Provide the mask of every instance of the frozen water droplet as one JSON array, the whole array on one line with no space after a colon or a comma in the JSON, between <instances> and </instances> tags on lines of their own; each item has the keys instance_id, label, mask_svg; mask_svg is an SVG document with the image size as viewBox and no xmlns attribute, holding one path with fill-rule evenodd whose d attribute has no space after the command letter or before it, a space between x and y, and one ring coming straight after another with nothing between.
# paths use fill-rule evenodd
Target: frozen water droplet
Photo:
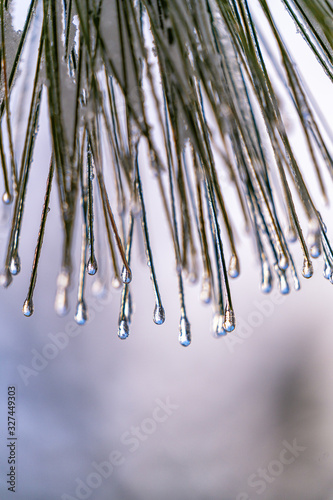
<instances>
[{"instance_id":1,"label":"frozen water droplet","mask_svg":"<svg viewBox=\"0 0 333 500\"><path fill-rule=\"evenodd\" d=\"M12 196L9 192L5 192L2 197L2 200L4 204L8 205L12 202L13 198Z\"/></svg>"},{"instance_id":2,"label":"frozen water droplet","mask_svg":"<svg viewBox=\"0 0 333 500\"><path fill-rule=\"evenodd\" d=\"M66 288L59 287L56 294L55 302L54 307L57 314L62 317L63 316L67 314L68 310L68 305L67 292Z\"/></svg>"},{"instance_id":3,"label":"frozen water droplet","mask_svg":"<svg viewBox=\"0 0 333 500\"><path fill-rule=\"evenodd\" d=\"M295 291L299 291L301 289L301 285L296 272L294 272L293 275L294 287Z\"/></svg>"},{"instance_id":4,"label":"frozen water droplet","mask_svg":"<svg viewBox=\"0 0 333 500\"><path fill-rule=\"evenodd\" d=\"M332 269L327 261L325 261L325 264L323 274L325 278L325 279L330 280L332 273Z\"/></svg>"},{"instance_id":5,"label":"frozen water droplet","mask_svg":"<svg viewBox=\"0 0 333 500\"><path fill-rule=\"evenodd\" d=\"M231 278L236 278L238 277L240 272L239 261L236 255L232 255L229 265L228 273Z\"/></svg>"},{"instance_id":6,"label":"frozen water droplet","mask_svg":"<svg viewBox=\"0 0 333 500\"><path fill-rule=\"evenodd\" d=\"M304 278L311 278L313 274L313 267L312 262L305 258L303 263L303 267L302 272Z\"/></svg>"},{"instance_id":7,"label":"frozen water droplet","mask_svg":"<svg viewBox=\"0 0 333 500\"><path fill-rule=\"evenodd\" d=\"M321 253L321 247L315 244L310 247L310 254L312 258L317 258L319 257Z\"/></svg>"},{"instance_id":8,"label":"frozen water droplet","mask_svg":"<svg viewBox=\"0 0 333 500\"><path fill-rule=\"evenodd\" d=\"M267 261L264 261L262 265L262 279L261 288L263 293L269 293L272 289L272 276L271 272L270 267Z\"/></svg>"},{"instance_id":9,"label":"frozen water droplet","mask_svg":"<svg viewBox=\"0 0 333 500\"><path fill-rule=\"evenodd\" d=\"M118 337L121 339L126 339L129 335L129 326L127 321L124 317L124 319L120 320L118 330Z\"/></svg>"},{"instance_id":10,"label":"frozen water droplet","mask_svg":"<svg viewBox=\"0 0 333 500\"><path fill-rule=\"evenodd\" d=\"M34 312L34 308L32 299L26 299L23 306L22 311L23 313L26 317L30 317L33 313Z\"/></svg>"},{"instance_id":11,"label":"frozen water droplet","mask_svg":"<svg viewBox=\"0 0 333 500\"><path fill-rule=\"evenodd\" d=\"M312 219L309 223L309 231L307 237L307 243L309 247L311 256L314 258L318 258L320 256L321 252L321 239L320 232L321 230L318 222L317 219Z\"/></svg>"},{"instance_id":12,"label":"frozen water droplet","mask_svg":"<svg viewBox=\"0 0 333 500\"><path fill-rule=\"evenodd\" d=\"M92 292L95 297L103 298L106 294L107 288L105 282L100 279L95 279L95 280L92 286Z\"/></svg>"},{"instance_id":13,"label":"frozen water droplet","mask_svg":"<svg viewBox=\"0 0 333 500\"><path fill-rule=\"evenodd\" d=\"M130 269L127 269L124 265L122 271L121 275L122 279L122 280L124 284L129 284L132 280L132 274Z\"/></svg>"},{"instance_id":14,"label":"frozen water droplet","mask_svg":"<svg viewBox=\"0 0 333 500\"><path fill-rule=\"evenodd\" d=\"M0 278L0 285L6 288L10 285L13 279L11 274L8 268L5 268L3 272L1 273Z\"/></svg>"},{"instance_id":15,"label":"frozen water droplet","mask_svg":"<svg viewBox=\"0 0 333 500\"><path fill-rule=\"evenodd\" d=\"M232 309L228 309L228 307L225 312L225 318L223 326L224 330L226 330L226 332L232 332L235 328L235 317L234 312Z\"/></svg>"},{"instance_id":16,"label":"frozen water droplet","mask_svg":"<svg viewBox=\"0 0 333 500\"><path fill-rule=\"evenodd\" d=\"M283 253L282 252L279 256L278 265L281 270L286 270L288 268L289 264L287 256Z\"/></svg>"},{"instance_id":17,"label":"frozen water droplet","mask_svg":"<svg viewBox=\"0 0 333 500\"><path fill-rule=\"evenodd\" d=\"M193 270L194 271L191 271L188 277L189 282L194 285L195 284L198 282L198 276L197 271Z\"/></svg>"},{"instance_id":18,"label":"frozen water droplet","mask_svg":"<svg viewBox=\"0 0 333 500\"><path fill-rule=\"evenodd\" d=\"M83 325L87 322L88 318L88 313L85 301L81 300L83 301L79 301L77 304L76 312L74 318L77 324L82 325Z\"/></svg>"},{"instance_id":19,"label":"frozen water droplet","mask_svg":"<svg viewBox=\"0 0 333 500\"><path fill-rule=\"evenodd\" d=\"M181 345L186 347L190 345L191 341L191 333L190 324L186 316L181 316L179 330L179 341Z\"/></svg>"},{"instance_id":20,"label":"frozen water droplet","mask_svg":"<svg viewBox=\"0 0 333 500\"><path fill-rule=\"evenodd\" d=\"M289 226L287 229L286 234L286 238L288 241L288 242L292 243L296 242L297 238L297 236L295 230L292 226Z\"/></svg>"},{"instance_id":21,"label":"frozen water droplet","mask_svg":"<svg viewBox=\"0 0 333 500\"><path fill-rule=\"evenodd\" d=\"M204 276L202 281L202 285L200 295L200 299L203 303L208 304L211 302L212 294L211 281L209 277L205 276Z\"/></svg>"},{"instance_id":22,"label":"frozen water droplet","mask_svg":"<svg viewBox=\"0 0 333 500\"><path fill-rule=\"evenodd\" d=\"M290 290L289 285L287 281L286 277L284 273L281 273L279 276L279 285L280 293L284 295L289 294Z\"/></svg>"},{"instance_id":23,"label":"frozen water droplet","mask_svg":"<svg viewBox=\"0 0 333 500\"><path fill-rule=\"evenodd\" d=\"M88 260L88 262L86 268L89 275L95 275L98 269L98 267L96 259L94 255Z\"/></svg>"},{"instance_id":24,"label":"frozen water droplet","mask_svg":"<svg viewBox=\"0 0 333 500\"><path fill-rule=\"evenodd\" d=\"M17 254L13 256L12 256L9 269L10 269L10 273L14 276L15 276L20 273L21 267L20 258L18 254Z\"/></svg>"},{"instance_id":25,"label":"frozen water droplet","mask_svg":"<svg viewBox=\"0 0 333 500\"><path fill-rule=\"evenodd\" d=\"M129 324L131 324L131 320L133 311L132 302L132 296L130 292L129 291L124 305L124 316L125 316L128 323Z\"/></svg>"},{"instance_id":26,"label":"frozen water droplet","mask_svg":"<svg viewBox=\"0 0 333 500\"><path fill-rule=\"evenodd\" d=\"M165 319L165 311L162 305L156 304L155 307L153 316L153 320L155 324L160 325L164 323Z\"/></svg>"},{"instance_id":27,"label":"frozen water droplet","mask_svg":"<svg viewBox=\"0 0 333 500\"><path fill-rule=\"evenodd\" d=\"M120 279L116 276L115 275L112 279L111 284L113 288L118 289L120 288L121 284L121 283Z\"/></svg>"},{"instance_id":28,"label":"frozen water droplet","mask_svg":"<svg viewBox=\"0 0 333 500\"><path fill-rule=\"evenodd\" d=\"M216 337L225 336L227 333L224 328L223 326L224 322L224 318L222 314L218 313L216 313L213 318L212 327L214 336Z\"/></svg>"}]
</instances>

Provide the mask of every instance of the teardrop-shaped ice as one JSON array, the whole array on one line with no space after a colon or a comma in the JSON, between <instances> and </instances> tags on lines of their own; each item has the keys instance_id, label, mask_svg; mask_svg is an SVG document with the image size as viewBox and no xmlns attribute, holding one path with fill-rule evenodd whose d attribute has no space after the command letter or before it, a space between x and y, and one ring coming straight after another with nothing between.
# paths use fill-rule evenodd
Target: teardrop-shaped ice
<instances>
[{"instance_id":1,"label":"teardrop-shaped ice","mask_svg":"<svg viewBox=\"0 0 333 500\"><path fill-rule=\"evenodd\" d=\"M26 299L23 306L22 311L25 316L28 317L32 316L33 312L34 312L34 308L32 299Z\"/></svg>"},{"instance_id":2,"label":"teardrop-shaped ice","mask_svg":"<svg viewBox=\"0 0 333 500\"><path fill-rule=\"evenodd\" d=\"M190 283L194 285L197 284L198 280L198 274L196 270L194 269L189 273L188 280Z\"/></svg>"},{"instance_id":3,"label":"teardrop-shaped ice","mask_svg":"<svg viewBox=\"0 0 333 500\"><path fill-rule=\"evenodd\" d=\"M303 263L302 274L304 278L311 278L313 274L313 266L311 261L306 258L305 258Z\"/></svg>"},{"instance_id":4,"label":"teardrop-shaped ice","mask_svg":"<svg viewBox=\"0 0 333 500\"><path fill-rule=\"evenodd\" d=\"M272 289L272 274L268 263L265 259L262 264L262 278L261 289L263 293L269 293Z\"/></svg>"},{"instance_id":5,"label":"teardrop-shaped ice","mask_svg":"<svg viewBox=\"0 0 333 500\"><path fill-rule=\"evenodd\" d=\"M307 242L310 250L310 254L313 258L317 258L320 256L321 252L321 231L317 219L314 219L309 221L309 230L307 238Z\"/></svg>"},{"instance_id":6,"label":"teardrop-shaped ice","mask_svg":"<svg viewBox=\"0 0 333 500\"><path fill-rule=\"evenodd\" d=\"M212 325L212 327L214 336L217 337L225 336L227 333L223 326L224 322L224 319L223 314L217 313L216 312L213 318Z\"/></svg>"},{"instance_id":7,"label":"teardrop-shaped ice","mask_svg":"<svg viewBox=\"0 0 333 500\"><path fill-rule=\"evenodd\" d=\"M280 253L278 261L278 265L281 270L286 270L288 268L289 264L288 259L285 253Z\"/></svg>"},{"instance_id":8,"label":"teardrop-shaped ice","mask_svg":"<svg viewBox=\"0 0 333 500\"><path fill-rule=\"evenodd\" d=\"M6 267L0 275L0 285L6 288L11 284L13 280L12 275L7 267Z\"/></svg>"},{"instance_id":9,"label":"teardrop-shaped ice","mask_svg":"<svg viewBox=\"0 0 333 500\"><path fill-rule=\"evenodd\" d=\"M76 312L74 318L77 324L82 325L83 325L87 322L88 318L88 313L85 301L83 300L82 300L77 303L77 305Z\"/></svg>"},{"instance_id":10,"label":"teardrop-shaped ice","mask_svg":"<svg viewBox=\"0 0 333 500\"><path fill-rule=\"evenodd\" d=\"M54 307L57 314L62 317L66 315L68 311L68 304L67 289L62 287L58 287L56 294L55 302Z\"/></svg>"},{"instance_id":11,"label":"teardrop-shaped ice","mask_svg":"<svg viewBox=\"0 0 333 500\"><path fill-rule=\"evenodd\" d=\"M297 238L297 235L295 230L294 227L290 226L289 226L286 231L286 238L288 242L292 243L296 242Z\"/></svg>"},{"instance_id":12,"label":"teardrop-shaped ice","mask_svg":"<svg viewBox=\"0 0 333 500\"><path fill-rule=\"evenodd\" d=\"M95 297L101 298L105 296L107 291L107 288L105 282L101 279L97 279L99 278L95 279L93 284L92 287L92 292Z\"/></svg>"},{"instance_id":13,"label":"teardrop-shaped ice","mask_svg":"<svg viewBox=\"0 0 333 500\"><path fill-rule=\"evenodd\" d=\"M97 273L98 267L96 259L94 255L88 260L88 262L86 268L89 275L94 275Z\"/></svg>"},{"instance_id":14,"label":"teardrop-shaped ice","mask_svg":"<svg viewBox=\"0 0 333 500\"><path fill-rule=\"evenodd\" d=\"M131 320L133 312L133 304L132 299L132 295L129 290L124 305L124 315L129 325L131 324Z\"/></svg>"},{"instance_id":15,"label":"teardrop-shaped ice","mask_svg":"<svg viewBox=\"0 0 333 500\"><path fill-rule=\"evenodd\" d=\"M301 289L301 285L299 280L298 277L297 273L295 272L293 275L294 287L295 291L299 291Z\"/></svg>"},{"instance_id":16,"label":"teardrop-shaped ice","mask_svg":"<svg viewBox=\"0 0 333 500\"><path fill-rule=\"evenodd\" d=\"M325 278L325 279L330 280L330 279L332 275L332 269L328 262L326 260L325 263L323 274Z\"/></svg>"},{"instance_id":17,"label":"teardrop-shaped ice","mask_svg":"<svg viewBox=\"0 0 333 500\"><path fill-rule=\"evenodd\" d=\"M314 244L310 246L309 251L310 249L310 254L312 258L318 258L321 254L321 249L320 244Z\"/></svg>"},{"instance_id":18,"label":"teardrop-shaped ice","mask_svg":"<svg viewBox=\"0 0 333 500\"><path fill-rule=\"evenodd\" d=\"M211 281L209 277L205 276L204 276L202 281L202 285L200 295L200 300L205 304L209 304L211 301L212 296L212 292Z\"/></svg>"},{"instance_id":19,"label":"teardrop-shaped ice","mask_svg":"<svg viewBox=\"0 0 333 500\"><path fill-rule=\"evenodd\" d=\"M182 315L180 320L179 333L179 341L182 346L186 347L190 345L191 341L191 331L190 324L186 316Z\"/></svg>"},{"instance_id":20,"label":"teardrop-shaped ice","mask_svg":"<svg viewBox=\"0 0 333 500\"><path fill-rule=\"evenodd\" d=\"M153 320L155 324L160 325L164 323L165 319L165 311L162 305L160 304L156 304L155 307L153 316Z\"/></svg>"},{"instance_id":21,"label":"teardrop-shaped ice","mask_svg":"<svg viewBox=\"0 0 333 500\"><path fill-rule=\"evenodd\" d=\"M21 267L21 263L20 258L18 254L16 254L12 256L9 269L10 269L10 273L14 276L15 276L20 273Z\"/></svg>"},{"instance_id":22,"label":"teardrop-shaped ice","mask_svg":"<svg viewBox=\"0 0 333 500\"><path fill-rule=\"evenodd\" d=\"M237 256L236 255L232 255L229 265L228 273L231 278L237 278L239 275L240 271L239 260Z\"/></svg>"},{"instance_id":23,"label":"teardrop-shaped ice","mask_svg":"<svg viewBox=\"0 0 333 500\"><path fill-rule=\"evenodd\" d=\"M124 284L129 284L132 280L132 274L130 269L126 268L126 266L123 266L122 272L121 274L122 280Z\"/></svg>"},{"instance_id":24,"label":"teardrop-shaped ice","mask_svg":"<svg viewBox=\"0 0 333 500\"><path fill-rule=\"evenodd\" d=\"M4 204L8 205L12 202L13 198L12 196L9 192L5 192L2 197L2 200Z\"/></svg>"},{"instance_id":25,"label":"teardrop-shaped ice","mask_svg":"<svg viewBox=\"0 0 333 500\"><path fill-rule=\"evenodd\" d=\"M225 317L223 325L224 330L226 330L226 332L232 332L235 328L235 317L234 312L232 309L228 308L225 311Z\"/></svg>"},{"instance_id":26,"label":"teardrop-shaped ice","mask_svg":"<svg viewBox=\"0 0 333 500\"><path fill-rule=\"evenodd\" d=\"M118 330L118 337L123 340L127 338L129 335L129 326L127 321L124 317L121 321L120 319Z\"/></svg>"},{"instance_id":27,"label":"teardrop-shaped ice","mask_svg":"<svg viewBox=\"0 0 333 500\"><path fill-rule=\"evenodd\" d=\"M120 288L121 284L121 282L118 276L114 276L111 281L111 284L113 288L118 289Z\"/></svg>"},{"instance_id":28,"label":"teardrop-shaped ice","mask_svg":"<svg viewBox=\"0 0 333 500\"><path fill-rule=\"evenodd\" d=\"M279 285L280 293L284 295L289 294L290 290L288 282L284 273L280 273L279 278Z\"/></svg>"}]
</instances>

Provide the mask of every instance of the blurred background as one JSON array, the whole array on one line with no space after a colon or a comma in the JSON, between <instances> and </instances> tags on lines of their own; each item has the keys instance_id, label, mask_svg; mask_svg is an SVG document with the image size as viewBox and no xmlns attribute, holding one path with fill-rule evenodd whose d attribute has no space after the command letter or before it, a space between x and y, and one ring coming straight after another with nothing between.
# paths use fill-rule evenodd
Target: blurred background
<instances>
[{"instance_id":1,"label":"blurred background","mask_svg":"<svg viewBox=\"0 0 333 500\"><path fill-rule=\"evenodd\" d=\"M61 235L57 191L53 189L35 296L35 314L30 318L24 317L21 310L28 288L49 162L49 133L44 102L43 114L30 181L21 240L22 271L7 290L0 289L0 498L6 500L14 495L7 490L7 387L17 386L17 500L67 500L90 498L96 500L250 500L333 500L333 390L332 287L322 276L323 264L321 258L314 262L314 277L308 281L301 278L302 289L285 297L278 294L277 285L269 296L261 294L259 266L254 255L252 242L245 233L242 219L237 227L241 274L231 285L238 326L235 332L224 338L215 339L210 331L212 309L199 301L199 286L186 285L186 301L192 329L192 345L186 350L178 344L179 304L172 249L160 202L153 194L154 179L148 170L144 175L151 239L166 316L165 324L157 327L152 321L154 301L148 269L139 245L134 249L132 295L135 309L129 338L123 342L116 337L121 292L110 287L98 298L87 292L90 316L88 324L80 328L73 320L76 303L76 284L71 289L69 315L60 319L54 311L56 280L60 265ZM271 3L309 87L331 123L333 114L332 86L279 2ZM8 236L8 212L2 207L0 226L1 253L3 258ZM292 110L282 103L289 118L288 126L296 149L300 137ZM331 209L318 200L329 234L333 235ZM308 159L305 148L298 146L299 158L306 175ZM80 253L80 226L76 230L76 254ZM302 256L295 250L295 259L300 268ZM331 182L327 174L328 193L332 196ZM221 173L222 181L228 194L228 182ZM94 279L87 276L88 291ZM21 11L16 1L18 25ZM79 277L77 264L73 275Z\"/></svg>"}]
</instances>

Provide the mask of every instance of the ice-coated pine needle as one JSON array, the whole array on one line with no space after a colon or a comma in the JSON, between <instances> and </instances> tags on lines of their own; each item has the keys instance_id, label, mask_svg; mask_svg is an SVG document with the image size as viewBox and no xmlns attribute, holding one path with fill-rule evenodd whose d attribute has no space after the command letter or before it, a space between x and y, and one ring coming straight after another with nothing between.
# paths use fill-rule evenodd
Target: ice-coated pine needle
<instances>
[{"instance_id":1,"label":"ice-coated pine needle","mask_svg":"<svg viewBox=\"0 0 333 500\"><path fill-rule=\"evenodd\" d=\"M85 272L97 275L92 291L100 293L111 283L116 287L123 285L118 328L119 338L128 338L133 309L129 285L133 276L129 262L137 257L132 229L139 217L155 298L153 321L161 325L166 318L157 280L156 254L160 247L151 245L151 236L161 228L152 226L149 210L159 197L172 245L180 304L179 342L185 347L191 343L191 331L185 302L186 282L196 283L201 275L200 298L204 304L212 303L212 328L215 336L222 337L235 328L236 322L232 304L231 279L247 272L241 261L242 247L239 240L252 238L258 262L259 286L267 294L276 283L283 295L300 288L298 269L306 279L313 275L312 259L322 255L325 278L333 282L333 253L326 228L318 211L316 188L325 202L329 198L333 179L333 135L295 63L292 50L268 0L259 0L256 5L248 0L85 0L31 0L22 33L16 33L11 24L10 2L0 0L1 49L0 54L0 148L2 199L7 204L13 201L12 218L1 284L7 287L21 270L20 240L24 224L33 224L24 217L30 174L38 141L39 112L43 95L50 125L52 162L29 288L23 311L28 317L33 311L33 297L52 181L57 184L63 239L55 303L57 313L63 315L69 310L68 298L76 259L80 262L75 320L82 325L88 317L85 297ZM332 9L328 2L321 0L281 0L333 85L333 52ZM28 79L24 87L32 89L30 108L24 119L25 136L22 152L14 141L13 124L24 116L12 100L13 88L24 76ZM280 100L289 102L296 112L295 123L304 136L307 158L304 164L298 161L298 151L286 125L286 114ZM21 66L32 29L38 43L34 69L22 73ZM82 206L82 241L80 258L74 254L74 227L79 216L78 197ZM299 246L301 258L293 256L292 243ZM311 166L316 186L306 179ZM261 9L263 22L258 26L256 9ZM230 204L229 190L240 210ZM39 2L42 15L41 25L37 15ZM235 218L235 212L242 214L240 221Z\"/></svg>"}]
</instances>

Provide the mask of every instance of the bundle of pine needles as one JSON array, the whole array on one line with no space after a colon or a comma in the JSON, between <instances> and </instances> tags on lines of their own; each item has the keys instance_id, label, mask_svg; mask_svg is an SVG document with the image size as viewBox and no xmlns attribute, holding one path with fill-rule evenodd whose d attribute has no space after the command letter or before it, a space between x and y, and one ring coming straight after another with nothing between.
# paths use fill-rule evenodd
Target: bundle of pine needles
<instances>
[{"instance_id":1,"label":"bundle of pine needles","mask_svg":"<svg viewBox=\"0 0 333 500\"><path fill-rule=\"evenodd\" d=\"M165 318L149 236L140 152L144 151L155 176L156 189L162 201L174 249L180 301L180 344L190 345L191 337L184 296L184 276L195 282L201 272L201 300L214 303L214 333L221 336L235 329L235 319L228 278L237 278L240 270L232 222L219 176L223 168L234 185L246 225L253 234L261 268L261 291L269 293L275 275L282 293L288 293L290 277L297 290L300 284L288 242L298 240L303 253L302 275L310 278L313 272L311 259L323 255L325 277L333 281L333 254L323 222L304 179L287 132L267 59L276 64L268 45L273 42L279 53L279 75L297 112L323 196L327 194L321 170L324 163L333 176L333 159L322 126L266 0L258 0L271 32L266 38L255 21L250 0L62 0L31 0L23 30L18 34L11 28L10 1L0 0L1 34L1 65L0 150L5 204L13 203L12 220L2 282L7 287L20 270L19 245L29 178L40 117L41 95L47 95L52 144L52 152L40 227L29 288L22 312L28 317L33 313L33 298L52 185L57 184L63 229L63 249L55 303L56 312L64 315L68 310L68 290L72 282L73 232L75 220L82 219L82 245L76 321L83 325L88 317L85 295L85 276L98 274L95 234L98 226L107 242L113 268L113 286L118 287L123 283L118 336L128 337L131 319L130 268L134 224L141 225L156 302L153 318L156 324L162 324ZM333 81L333 5L331 0L281 0L329 78ZM11 94L17 80L23 53L33 27L42 16L23 153L17 159L11 123ZM308 234L305 240L295 205L295 197L308 222ZM153 127L149 119L152 110L157 119ZM106 146L113 162L106 162ZM3 138L3 127L9 140Z\"/></svg>"}]
</instances>

